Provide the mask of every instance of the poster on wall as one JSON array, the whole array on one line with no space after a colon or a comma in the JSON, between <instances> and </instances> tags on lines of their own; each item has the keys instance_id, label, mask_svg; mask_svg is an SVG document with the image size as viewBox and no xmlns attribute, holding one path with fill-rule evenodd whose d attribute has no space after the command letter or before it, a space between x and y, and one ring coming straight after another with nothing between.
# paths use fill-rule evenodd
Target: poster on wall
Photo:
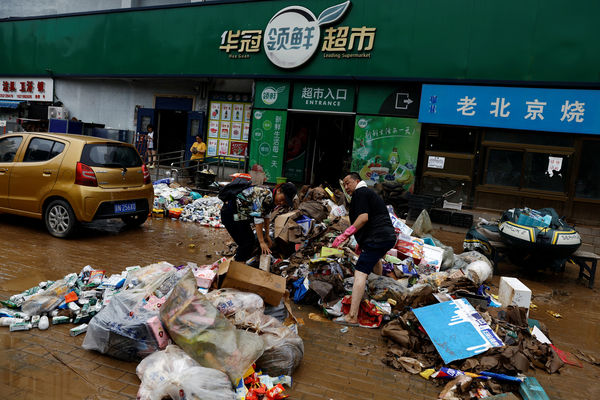
<instances>
[{"instance_id":1,"label":"poster on wall","mask_svg":"<svg viewBox=\"0 0 600 400\"><path fill-rule=\"evenodd\" d=\"M237 104L233 104L233 108L232 121L236 122L240 122L243 120L244 114L244 108L243 104L235 103Z\"/></svg>"},{"instance_id":2,"label":"poster on wall","mask_svg":"<svg viewBox=\"0 0 600 400\"><path fill-rule=\"evenodd\" d=\"M248 141L249 137L249 128L250 124L249 123L245 123L243 124L242 135L242 140L247 141Z\"/></svg>"},{"instance_id":3,"label":"poster on wall","mask_svg":"<svg viewBox=\"0 0 600 400\"><path fill-rule=\"evenodd\" d=\"M231 141L230 150L230 155L237 156L247 156L247 150L248 144L247 142L235 141Z\"/></svg>"},{"instance_id":4,"label":"poster on wall","mask_svg":"<svg viewBox=\"0 0 600 400\"><path fill-rule=\"evenodd\" d=\"M413 192L419 145L421 125L416 119L392 117L363 116L357 115L353 143L352 170L358 172L370 187L379 182L395 182L400 185L406 190Z\"/></svg>"},{"instance_id":5,"label":"poster on wall","mask_svg":"<svg viewBox=\"0 0 600 400\"><path fill-rule=\"evenodd\" d=\"M252 105L250 104L246 104L244 107L244 115L243 122L248 123L250 123L251 117Z\"/></svg>"},{"instance_id":6,"label":"poster on wall","mask_svg":"<svg viewBox=\"0 0 600 400\"><path fill-rule=\"evenodd\" d=\"M220 138L223 139L227 139L229 138L230 128L230 122L222 121L220 124Z\"/></svg>"},{"instance_id":7,"label":"poster on wall","mask_svg":"<svg viewBox=\"0 0 600 400\"><path fill-rule=\"evenodd\" d=\"M220 118L221 103L215 102L211 102L210 111L210 119L213 120L219 120Z\"/></svg>"},{"instance_id":8,"label":"poster on wall","mask_svg":"<svg viewBox=\"0 0 600 400\"><path fill-rule=\"evenodd\" d=\"M209 121L208 137L211 138L218 138L219 132L219 121Z\"/></svg>"},{"instance_id":9,"label":"poster on wall","mask_svg":"<svg viewBox=\"0 0 600 400\"><path fill-rule=\"evenodd\" d=\"M208 139L207 146L207 151L206 156L216 156L217 154L217 148L218 140L216 139Z\"/></svg>"},{"instance_id":10,"label":"poster on wall","mask_svg":"<svg viewBox=\"0 0 600 400\"><path fill-rule=\"evenodd\" d=\"M232 108L232 104L230 103L222 103L221 108L221 120L226 121L230 121L231 119Z\"/></svg>"},{"instance_id":11,"label":"poster on wall","mask_svg":"<svg viewBox=\"0 0 600 400\"><path fill-rule=\"evenodd\" d=\"M211 110L211 116L207 122L208 130L207 139L219 139L214 141L214 149L212 153L206 153L210 156L223 156L227 159L234 161L239 159L232 156L239 154L241 146L236 144L232 146L233 141L246 142L246 148L243 152L248 153L249 127L250 123L241 122L246 118L246 112L251 116L251 104L244 102L236 102L232 101L224 102L218 100L214 101L210 100L208 109Z\"/></svg>"},{"instance_id":12,"label":"poster on wall","mask_svg":"<svg viewBox=\"0 0 600 400\"><path fill-rule=\"evenodd\" d=\"M229 145L229 141L227 140L219 140L219 144L218 155L220 156L224 156L228 155Z\"/></svg>"},{"instance_id":13,"label":"poster on wall","mask_svg":"<svg viewBox=\"0 0 600 400\"><path fill-rule=\"evenodd\" d=\"M242 125L241 123L237 123L235 122L231 124L231 139L234 140L240 140L241 137Z\"/></svg>"},{"instance_id":14,"label":"poster on wall","mask_svg":"<svg viewBox=\"0 0 600 400\"><path fill-rule=\"evenodd\" d=\"M283 158L285 147L285 135L287 111L271 110L253 110L252 136L249 165L253 171L264 171L267 182L275 182L277 177L281 177L283 162Z\"/></svg>"}]
</instances>

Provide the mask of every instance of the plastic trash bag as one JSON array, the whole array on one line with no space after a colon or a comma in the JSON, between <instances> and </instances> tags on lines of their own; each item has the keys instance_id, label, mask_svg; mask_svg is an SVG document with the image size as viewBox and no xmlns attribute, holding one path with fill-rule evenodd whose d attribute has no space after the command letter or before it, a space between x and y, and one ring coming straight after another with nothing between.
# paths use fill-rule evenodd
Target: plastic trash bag
<instances>
[{"instance_id":1,"label":"plastic trash bag","mask_svg":"<svg viewBox=\"0 0 600 400\"><path fill-rule=\"evenodd\" d=\"M413 231L413 235L420 237L422 237L427 234L430 233L433 229L429 214L426 210L422 210L421 212L412 226Z\"/></svg>"},{"instance_id":2,"label":"plastic trash bag","mask_svg":"<svg viewBox=\"0 0 600 400\"><path fill-rule=\"evenodd\" d=\"M481 284L493 276L493 266L489 259L484 255L476 251L468 251L455 256L455 263L454 268L461 268L466 276L477 285Z\"/></svg>"},{"instance_id":3,"label":"plastic trash bag","mask_svg":"<svg viewBox=\"0 0 600 400\"><path fill-rule=\"evenodd\" d=\"M479 260L471 263L463 271L467 277L477 285L479 285L488 280L493 276L493 270L490 264L484 261Z\"/></svg>"},{"instance_id":4,"label":"plastic trash bag","mask_svg":"<svg viewBox=\"0 0 600 400\"><path fill-rule=\"evenodd\" d=\"M69 274L64 278L53 283L50 287L43 291L36 293L24 302L21 307L21 311L31 316L52 311L64 301L65 296L77 279L77 274Z\"/></svg>"},{"instance_id":5,"label":"plastic trash bag","mask_svg":"<svg viewBox=\"0 0 600 400\"><path fill-rule=\"evenodd\" d=\"M175 345L170 345L163 351L159 351L145 358L136 368L136 372L141 382L137 395L137 400L161 400L166 397L175 400L207 399L220 400L232 400L236 398L230 381L226 374L218 370L202 367L179 347Z\"/></svg>"},{"instance_id":6,"label":"plastic trash bag","mask_svg":"<svg viewBox=\"0 0 600 400\"><path fill-rule=\"evenodd\" d=\"M299 366L303 357L304 349L303 342L299 335L273 317L265 314L260 310L253 312L247 312L243 311L236 312L232 320L236 326L243 329L249 329L257 333L264 342L264 352L260 358L256 361L258 368L268 375L272 376L287 375L291 375L295 369Z\"/></svg>"},{"instance_id":7,"label":"plastic trash bag","mask_svg":"<svg viewBox=\"0 0 600 400\"><path fill-rule=\"evenodd\" d=\"M234 325L212 305L206 297L197 291L196 280L190 269L174 288L160 310L160 318L174 342L199 363L203 366L220 370L227 373L232 382L236 382L257 358L262 354L264 346L262 339L255 334L236 329Z\"/></svg>"},{"instance_id":8,"label":"plastic trash bag","mask_svg":"<svg viewBox=\"0 0 600 400\"><path fill-rule=\"evenodd\" d=\"M172 264L165 262L161 262L152 264L145 267L129 271L123 287L126 288L134 287L137 289L143 288L148 285L155 282L167 272L174 270L174 266ZM148 295L153 291L150 289Z\"/></svg>"},{"instance_id":9,"label":"plastic trash bag","mask_svg":"<svg viewBox=\"0 0 600 400\"><path fill-rule=\"evenodd\" d=\"M158 350L159 346L147 322L150 318L158 316L158 311L147 309L142 306L143 292L137 291L124 291L114 295L111 299L110 303L91 319L82 345L84 349L96 351L126 361L136 361Z\"/></svg>"},{"instance_id":10,"label":"plastic trash bag","mask_svg":"<svg viewBox=\"0 0 600 400\"><path fill-rule=\"evenodd\" d=\"M235 289L227 288L222 288L224 289L215 290L205 295L208 300L225 316L230 316L240 311L253 312L259 310L264 310L264 301L260 296L254 293L246 292Z\"/></svg>"}]
</instances>

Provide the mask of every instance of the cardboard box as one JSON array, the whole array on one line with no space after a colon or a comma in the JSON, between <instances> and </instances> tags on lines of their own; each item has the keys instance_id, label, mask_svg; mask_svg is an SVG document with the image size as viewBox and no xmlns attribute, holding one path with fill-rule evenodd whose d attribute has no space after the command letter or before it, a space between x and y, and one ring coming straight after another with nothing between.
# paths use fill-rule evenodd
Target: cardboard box
<instances>
[{"instance_id":1,"label":"cardboard box","mask_svg":"<svg viewBox=\"0 0 600 400\"><path fill-rule=\"evenodd\" d=\"M294 211L288 213L282 214L278 216L274 219L274 237L282 240L288 243L300 243L302 240L302 229L294 220L301 215L299 211Z\"/></svg>"},{"instance_id":2,"label":"cardboard box","mask_svg":"<svg viewBox=\"0 0 600 400\"><path fill-rule=\"evenodd\" d=\"M225 276L221 287L232 288L254 293L260 295L266 303L275 306L279 305L284 295L286 288L286 279L281 276L257 269L236 261L225 262L220 265L219 273L220 277Z\"/></svg>"},{"instance_id":3,"label":"cardboard box","mask_svg":"<svg viewBox=\"0 0 600 400\"><path fill-rule=\"evenodd\" d=\"M529 309L532 294L531 290L516 278L508 277L501 277L499 287L499 300L504 307L512 305Z\"/></svg>"}]
</instances>

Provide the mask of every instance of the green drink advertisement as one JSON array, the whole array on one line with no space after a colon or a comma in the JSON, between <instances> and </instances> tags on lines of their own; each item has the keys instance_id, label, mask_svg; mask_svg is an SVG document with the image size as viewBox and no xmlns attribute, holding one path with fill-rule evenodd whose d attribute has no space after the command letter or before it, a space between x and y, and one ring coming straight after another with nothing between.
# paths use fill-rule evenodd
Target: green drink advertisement
<instances>
[{"instance_id":1,"label":"green drink advertisement","mask_svg":"<svg viewBox=\"0 0 600 400\"><path fill-rule=\"evenodd\" d=\"M353 143L352 171L357 171L369 187L383 181L394 182L400 185L406 190L413 191L419 146L421 125L416 119L408 118L367 116L357 115Z\"/></svg>"},{"instance_id":2,"label":"green drink advertisement","mask_svg":"<svg viewBox=\"0 0 600 400\"><path fill-rule=\"evenodd\" d=\"M275 182L277 177L282 175L283 158L285 147L285 135L287 111L265 110L254 110L253 114L252 131L249 160L252 171L264 171L267 182Z\"/></svg>"}]
</instances>

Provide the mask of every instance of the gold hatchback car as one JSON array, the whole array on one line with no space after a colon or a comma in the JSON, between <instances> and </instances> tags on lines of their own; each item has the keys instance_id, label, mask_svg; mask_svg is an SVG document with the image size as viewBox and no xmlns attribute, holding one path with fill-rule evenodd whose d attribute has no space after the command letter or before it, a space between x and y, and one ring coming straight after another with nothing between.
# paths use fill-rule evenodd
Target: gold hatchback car
<instances>
[{"instance_id":1,"label":"gold hatchback car","mask_svg":"<svg viewBox=\"0 0 600 400\"><path fill-rule=\"evenodd\" d=\"M78 222L90 222L97 219L120 218L128 225L141 225L146 221L153 202L153 188L149 171L133 145L111 140L79 135L24 132L0 136L0 212L15 214L42 219L51 235L62 238L72 233Z\"/></svg>"}]
</instances>

